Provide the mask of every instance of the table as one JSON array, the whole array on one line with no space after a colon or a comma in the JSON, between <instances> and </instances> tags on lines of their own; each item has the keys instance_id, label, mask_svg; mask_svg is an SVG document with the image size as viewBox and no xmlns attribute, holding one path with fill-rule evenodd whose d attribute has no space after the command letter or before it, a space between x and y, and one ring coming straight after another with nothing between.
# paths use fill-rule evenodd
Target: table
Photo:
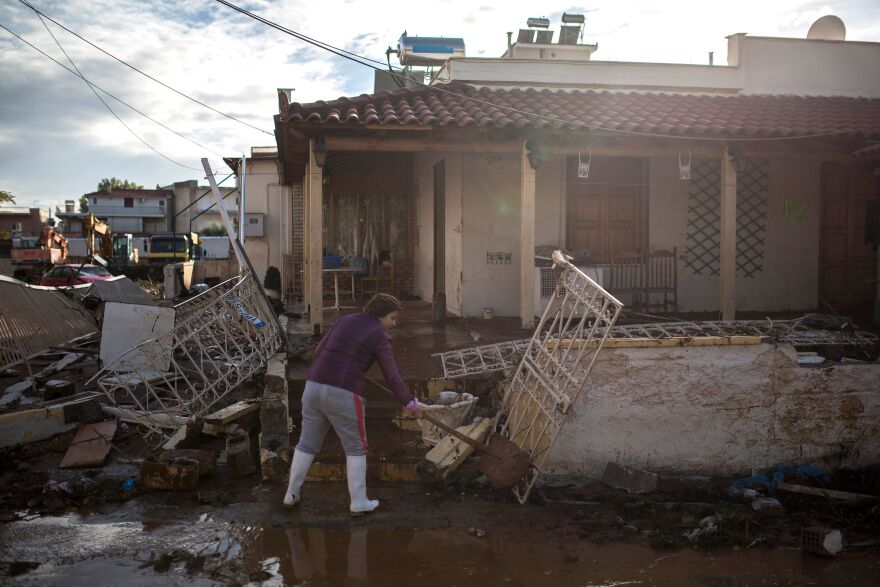
<instances>
[{"instance_id":1,"label":"table","mask_svg":"<svg viewBox=\"0 0 880 587\"><path fill-rule=\"evenodd\" d=\"M352 301L356 301L355 294L355 274L361 269L348 266L350 267L324 268L322 271L326 273L332 273L334 278L334 306L325 308L325 310L339 310L347 307L340 306L339 291L339 275L346 272L350 273L351 279L351 291Z\"/></svg>"}]
</instances>

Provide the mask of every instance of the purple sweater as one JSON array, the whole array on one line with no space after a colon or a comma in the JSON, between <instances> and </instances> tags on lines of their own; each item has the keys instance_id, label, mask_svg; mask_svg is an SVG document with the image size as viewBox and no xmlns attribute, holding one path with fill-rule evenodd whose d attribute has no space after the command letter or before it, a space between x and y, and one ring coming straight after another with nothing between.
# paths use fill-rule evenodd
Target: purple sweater
<instances>
[{"instance_id":1,"label":"purple sweater","mask_svg":"<svg viewBox=\"0 0 880 587\"><path fill-rule=\"evenodd\" d=\"M405 405L414 398L401 378L394 360L390 336L377 319L365 313L357 313L345 316L336 321L326 333L315 351L315 360L308 373L308 379L315 382L335 386L363 396L365 375L374 362L378 362L385 378L398 400Z\"/></svg>"}]
</instances>

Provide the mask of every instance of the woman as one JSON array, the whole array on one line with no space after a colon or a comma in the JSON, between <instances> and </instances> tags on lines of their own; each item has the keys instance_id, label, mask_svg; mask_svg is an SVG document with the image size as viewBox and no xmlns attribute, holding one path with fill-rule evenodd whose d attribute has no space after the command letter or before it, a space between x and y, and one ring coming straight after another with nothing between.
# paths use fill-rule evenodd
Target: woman
<instances>
[{"instance_id":1,"label":"woman","mask_svg":"<svg viewBox=\"0 0 880 587\"><path fill-rule=\"evenodd\" d=\"M299 441L292 459L289 483L284 503L287 507L299 503L301 487L314 457L320 451L328 429L332 426L342 443L346 456L348 486L351 499L350 510L352 516L374 511L379 506L379 500L368 500L366 492L366 462L367 444L364 415L364 383L366 371L377 361L392 391L408 412L416 417L421 417L421 407L401 378L394 361L389 330L397 324L398 313L403 307L392 295L379 293L368 301L363 312L341 317L327 332L315 351L315 360L309 372L302 398L302 428Z\"/></svg>"}]
</instances>

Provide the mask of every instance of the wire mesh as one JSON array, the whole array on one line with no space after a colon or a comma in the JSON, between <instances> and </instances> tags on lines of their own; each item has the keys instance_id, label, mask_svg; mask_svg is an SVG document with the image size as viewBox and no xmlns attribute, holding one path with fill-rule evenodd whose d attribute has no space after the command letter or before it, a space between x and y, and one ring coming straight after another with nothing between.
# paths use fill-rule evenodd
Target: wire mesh
<instances>
[{"instance_id":1,"label":"wire mesh","mask_svg":"<svg viewBox=\"0 0 880 587\"><path fill-rule=\"evenodd\" d=\"M244 272L176 306L173 330L154 339L146 341L131 349L107 366L96 376L100 388L107 397L109 404L119 410L119 414L135 420L147 429L145 437L150 444L159 445L169 438L179 426L188 421L203 417L228 393L257 373L281 345L281 335L274 317L251 272Z\"/></svg>"},{"instance_id":2,"label":"wire mesh","mask_svg":"<svg viewBox=\"0 0 880 587\"><path fill-rule=\"evenodd\" d=\"M530 472L514 490L519 503L525 503L531 490L541 473L543 465L565 422L572 406L584 389L597 356L624 305L568 261L557 250L554 254L554 264L563 271L557 281L555 295L546 308L504 396L496 422L501 426L500 431L530 456L532 464Z\"/></svg>"}]
</instances>

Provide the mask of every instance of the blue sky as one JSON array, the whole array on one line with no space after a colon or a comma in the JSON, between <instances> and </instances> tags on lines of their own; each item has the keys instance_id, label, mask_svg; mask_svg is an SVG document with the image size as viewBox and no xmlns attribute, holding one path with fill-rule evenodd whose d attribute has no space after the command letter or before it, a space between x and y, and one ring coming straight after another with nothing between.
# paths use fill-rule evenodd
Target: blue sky
<instances>
[{"instance_id":1,"label":"blue sky","mask_svg":"<svg viewBox=\"0 0 880 587\"><path fill-rule=\"evenodd\" d=\"M873 0L815 2L792 0L723 2L670 0L665 2L596 0L580 5L565 1L428 0L390 5L363 0L240 1L241 6L314 38L379 60L405 29L412 35L464 37L469 56L498 57L506 47L506 32L518 30L530 16L548 16L555 26L562 11L586 13L585 41L600 44L594 60L706 63L708 51L714 51L716 63L726 63L726 35L738 32L764 36L804 37L811 23L822 14L837 14L847 24L847 39L880 42L880 2ZM251 20L211 0L28 0L38 9L119 57L188 94L271 133L279 86L295 88L294 100L306 102L372 91L372 71L331 55ZM19 204L53 206L93 190L102 177L128 178L149 187L200 178L199 158L208 155L216 169L223 165L220 157L170 133L109 99L108 103L131 128L162 153L186 166L172 164L149 150L111 116L83 82L0 29L0 188L16 195ZM116 63L49 22L51 29L87 78L180 133L225 156L238 156L252 146L274 144L274 137L229 121L176 95ZM15 0L6 0L0 7L0 22L60 61L67 61L32 10Z\"/></svg>"}]
</instances>

